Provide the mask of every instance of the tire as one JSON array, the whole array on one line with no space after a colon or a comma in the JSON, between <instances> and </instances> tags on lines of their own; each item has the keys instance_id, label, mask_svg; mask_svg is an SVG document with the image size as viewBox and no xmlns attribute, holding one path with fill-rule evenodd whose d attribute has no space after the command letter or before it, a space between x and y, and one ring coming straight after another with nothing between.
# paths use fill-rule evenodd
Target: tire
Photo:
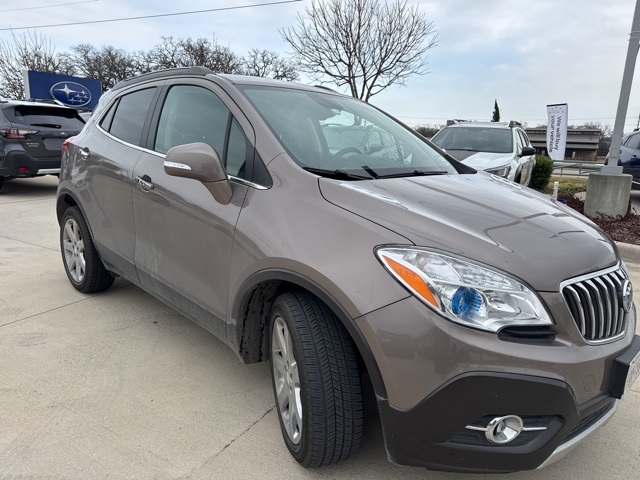
<instances>
[{"instance_id":1,"label":"tire","mask_svg":"<svg viewBox=\"0 0 640 480\"><path fill-rule=\"evenodd\" d=\"M113 284L114 278L105 268L94 246L87 224L78 207L69 207L63 214L60 231L60 244L63 262L68 279L77 290L86 293L92 293L102 291L108 288Z\"/></svg>"},{"instance_id":2,"label":"tire","mask_svg":"<svg viewBox=\"0 0 640 480\"><path fill-rule=\"evenodd\" d=\"M273 304L270 321L271 373L277 412L284 441L292 456L304 467L317 467L343 461L358 449L363 430L363 397L355 347L346 329L325 304L312 295L305 292L293 292L280 295Z\"/></svg>"}]
</instances>

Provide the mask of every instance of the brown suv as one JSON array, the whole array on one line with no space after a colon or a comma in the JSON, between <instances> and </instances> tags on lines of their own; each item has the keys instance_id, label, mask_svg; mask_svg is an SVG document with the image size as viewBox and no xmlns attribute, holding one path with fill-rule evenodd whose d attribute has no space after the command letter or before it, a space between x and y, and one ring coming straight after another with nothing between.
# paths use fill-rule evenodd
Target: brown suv
<instances>
[{"instance_id":1,"label":"brown suv","mask_svg":"<svg viewBox=\"0 0 640 480\"><path fill-rule=\"evenodd\" d=\"M57 201L62 257L71 284L83 293L106 289L120 275L168 304L223 340L247 363L271 360L273 385L282 434L289 451L303 466L320 466L347 458L359 445L363 431L363 383L372 382L390 461L437 469L502 472L538 468L561 457L608 420L639 371L640 338L635 336L636 314L627 273L614 244L586 218L545 196L499 177L468 168L377 108L329 90L255 78L218 75L198 67L153 73L122 82L107 93L81 133L66 143Z\"/></svg>"}]
</instances>

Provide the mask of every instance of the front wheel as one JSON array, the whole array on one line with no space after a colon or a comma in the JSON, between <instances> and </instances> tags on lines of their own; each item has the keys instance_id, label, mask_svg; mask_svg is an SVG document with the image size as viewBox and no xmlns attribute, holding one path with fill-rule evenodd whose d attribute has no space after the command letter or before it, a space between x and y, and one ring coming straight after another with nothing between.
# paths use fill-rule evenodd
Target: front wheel
<instances>
[{"instance_id":1,"label":"front wheel","mask_svg":"<svg viewBox=\"0 0 640 480\"><path fill-rule=\"evenodd\" d=\"M76 289L84 293L93 293L107 289L113 284L114 278L105 268L94 246L87 224L78 207L69 207L63 214L60 233L60 243L64 267L69 280Z\"/></svg>"},{"instance_id":2,"label":"front wheel","mask_svg":"<svg viewBox=\"0 0 640 480\"><path fill-rule=\"evenodd\" d=\"M304 467L317 467L344 460L359 447L363 429L363 413L362 390L355 347L346 329L325 304L312 295L305 292L294 292L281 295L275 301L271 311L271 333L270 337L272 378L278 416L285 443L292 456Z\"/></svg>"}]
</instances>

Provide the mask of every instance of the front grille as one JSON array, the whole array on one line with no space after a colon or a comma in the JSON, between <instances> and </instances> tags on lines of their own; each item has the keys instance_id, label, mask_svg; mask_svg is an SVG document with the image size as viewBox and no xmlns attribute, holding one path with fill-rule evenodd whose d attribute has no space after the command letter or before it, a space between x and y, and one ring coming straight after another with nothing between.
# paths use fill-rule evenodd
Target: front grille
<instances>
[{"instance_id":1,"label":"front grille","mask_svg":"<svg viewBox=\"0 0 640 480\"><path fill-rule=\"evenodd\" d=\"M626 327L628 314L623 307L622 296L623 286L628 279L623 269L619 268L608 270L603 273L590 276L582 277L574 281L570 281L563 286L562 291L564 298L576 324L586 341L601 341L613 338L623 333Z\"/></svg>"}]
</instances>

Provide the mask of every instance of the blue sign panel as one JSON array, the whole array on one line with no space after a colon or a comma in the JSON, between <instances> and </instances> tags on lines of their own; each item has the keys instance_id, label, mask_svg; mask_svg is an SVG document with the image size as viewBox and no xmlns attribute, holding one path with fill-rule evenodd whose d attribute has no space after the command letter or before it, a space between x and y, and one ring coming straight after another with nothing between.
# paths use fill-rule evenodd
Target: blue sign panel
<instances>
[{"instance_id":1,"label":"blue sign panel","mask_svg":"<svg viewBox=\"0 0 640 480\"><path fill-rule=\"evenodd\" d=\"M102 86L100 81L65 75L32 71L27 71L25 77L25 86L27 98L36 99L53 99L65 105L78 108L82 107L92 110L97 104L102 92Z\"/></svg>"}]
</instances>

